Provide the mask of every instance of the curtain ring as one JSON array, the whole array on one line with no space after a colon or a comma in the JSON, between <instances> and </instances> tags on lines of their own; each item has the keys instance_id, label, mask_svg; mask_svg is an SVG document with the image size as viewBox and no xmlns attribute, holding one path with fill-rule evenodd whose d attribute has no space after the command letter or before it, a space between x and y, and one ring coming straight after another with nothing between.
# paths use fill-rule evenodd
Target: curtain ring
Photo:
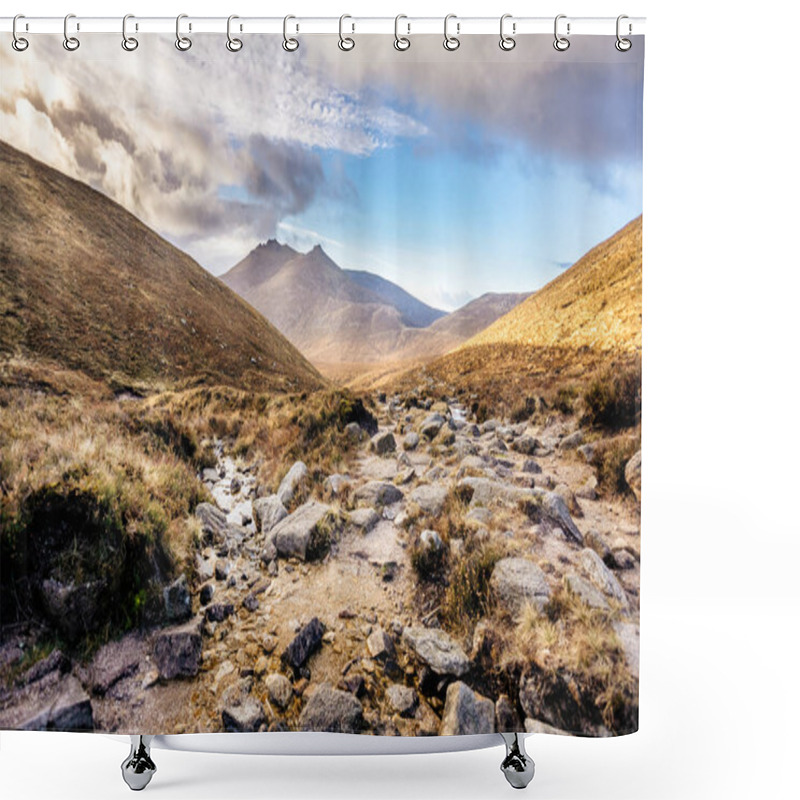
<instances>
[{"instance_id":1,"label":"curtain ring","mask_svg":"<svg viewBox=\"0 0 800 800\"><path fill-rule=\"evenodd\" d=\"M504 24L506 19L512 19L512 14L503 14L500 19L500 40L499 45L502 50L507 51L513 50L516 45L516 40L511 36L504 33ZM512 26L512 30L514 30L516 26Z\"/></svg>"},{"instance_id":2,"label":"curtain ring","mask_svg":"<svg viewBox=\"0 0 800 800\"><path fill-rule=\"evenodd\" d=\"M19 19L25 19L24 15L19 14L13 17L12 32L12 46L15 51L22 52L28 48L30 42L25 38L19 36L17 32L17 24Z\"/></svg>"},{"instance_id":3,"label":"curtain ring","mask_svg":"<svg viewBox=\"0 0 800 800\"><path fill-rule=\"evenodd\" d=\"M621 15L617 18L616 27L616 39L615 46L618 51L622 52L626 52L631 49L632 43L630 39L621 37L620 32L620 24L623 19L629 19L628 15ZM629 34L631 28L629 24Z\"/></svg>"},{"instance_id":4,"label":"curtain ring","mask_svg":"<svg viewBox=\"0 0 800 800\"><path fill-rule=\"evenodd\" d=\"M68 24L70 19L74 19L76 15L74 14L67 14L64 19L64 34L63 47L70 52L77 50L80 45L78 37L70 36L68 30Z\"/></svg>"},{"instance_id":5,"label":"curtain ring","mask_svg":"<svg viewBox=\"0 0 800 800\"><path fill-rule=\"evenodd\" d=\"M284 17L283 30L283 41L282 45L284 50L288 52L292 52L298 49L299 45L298 39L288 37L288 24L289 20L297 19L292 15L288 15Z\"/></svg>"},{"instance_id":6,"label":"curtain ring","mask_svg":"<svg viewBox=\"0 0 800 800\"><path fill-rule=\"evenodd\" d=\"M457 15L453 14L447 14L444 20L444 38L443 45L445 49L452 52L458 49L460 45L460 41L457 36L450 36L448 32L448 24L450 19L457 19ZM459 28L457 23L457 33Z\"/></svg>"},{"instance_id":7,"label":"curtain ring","mask_svg":"<svg viewBox=\"0 0 800 800\"><path fill-rule=\"evenodd\" d=\"M126 14L123 18L122 25L122 40L121 45L124 50L131 52L137 49L139 45L138 39L127 35L127 24L128 20L134 18L134 15L130 14Z\"/></svg>"},{"instance_id":8,"label":"curtain ring","mask_svg":"<svg viewBox=\"0 0 800 800\"><path fill-rule=\"evenodd\" d=\"M339 20L339 40L338 45L341 50L345 51L349 51L353 49L355 45L355 40L351 37L343 37L343 24L345 19L352 19L351 15L347 14L343 14ZM354 32L354 25L352 25L353 30Z\"/></svg>"},{"instance_id":9,"label":"curtain ring","mask_svg":"<svg viewBox=\"0 0 800 800\"><path fill-rule=\"evenodd\" d=\"M226 47L231 52L237 52L242 49L243 43L241 39L232 37L231 32L231 22L236 19L240 18L236 15L232 15L228 17L227 26L227 38Z\"/></svg>"},{"instance_id":10,"label":"curtain ring","mask_svg":"<svg viewBox=\"0 0 800 800\"><path fill-rule=\"evenodd\" d=\"M182 35L180 31L180 24L182 19L188 18L188 14L179 14L176 19L176 38L175 45L178 50L182 51L186 51L192 47L192 40L188 37Z\"/></svg>"},{"instance_id":11,"label":"curtain ring","mask_svg":"<svg viewBox=\"0 0 800 800\"><path fill-rule=\"evenodd\" d=\"M568 18L565 14L560 14L555 17L554 26L554 35L555 37L553 46L557 51L562 52L567 50L570 45L569 39L559 34L558 28L559 20ZM570 29L570 24L568 21L567 26L567 35L569 35Z\"/></svg>"},{"instance_id":12,"label":"curtain ring","mask_svg":"<svg viewBox=\"0 0 800 800\"><path fill-rule=\"evenodd\" d=\"M409 37L401 37L399 34L399 21L402 19L407 19L407 15L401 14L395 18L395 37L394 46L396 50L401 51L408 50L411 44ZM409 34L410 32L410 25L407 25Z\"/></svg>"}]
</instances>

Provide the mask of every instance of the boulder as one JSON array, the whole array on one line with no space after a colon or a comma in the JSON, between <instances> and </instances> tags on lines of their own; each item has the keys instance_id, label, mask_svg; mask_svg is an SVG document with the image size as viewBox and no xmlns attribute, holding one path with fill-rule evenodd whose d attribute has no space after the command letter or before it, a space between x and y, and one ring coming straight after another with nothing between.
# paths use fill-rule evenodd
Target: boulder
<instances>
[{"instance_id":1,"label":"boulder","mask_svg":"<svg viewBox=\"0 0 800 800\"><path fill-rule=\"evenodd\" d=\"M356 528L363 533L368 533L379 522L380 518L374 509L370 508L359 508L350 512L348 519L350 525Z\"/></svg>"},{"instance_id":2,"label":"boulder","mask_svg":"<svg viewBox=\"0 0 800 800\"><path fill-rule=\"evenodd\" d=\"M417 693L413 688L407 687L401 684L391 684L386 691L386 698L391 709L403 717L413 717L418 706L419 700Z\"/></svg>"},{"instance_id":3,"label":"boulder","mask_svg":"<svg viewBox=\"0 0 800 800\"><path fill-rule=\"evenodd\" d=\"M226 732L258 732L264 730L269 722L264 707L255 697L248 696L239 703L228 706L222 712L222 722Z\"/></svg>"},{"instance_id":4,"label":"boulder","mask_svg":"<svg viewBox=\"0 0 800 800\"><path fill-rule=\"evenodd\" d=\"M92 731L94 727L93 712L90 698L77 678L72 675L66 675L54 685L55 696L48 694L46 698L37 698L44 701L39 710L17 727L21 730L43 731L47 730L64 731Z\"/></svg>"},{"instance_id":5,"label":"boulder","mask_svg":"<svg viewBox=\"0 0 800 800\"><path fill-rule=\"evenodd\" d=\"M394 643L389 635L381 628L375 628L367 639L367 648L372 658L381 660L394 659L396 654Z\"/></svg>"},{"instance_id":6,"label":"boulder","mask_svg":"<svg viewBox=\"0 0 800 800\"><path fill-rule=\"evenodd\" d=\"M188 587L186 577L183 573L175 581L164 588L163 593L165 612L167 620L173 622L177 622L184 621L192 616L191 598Z\"/></svg>"},{"instance_id":7,"label":"boulder","mask_svg":"<svg viewBox=\"0 0 800 800\"><path fill-rule=\"evenodd\" d=\"M292 684L287 677L279 673L272 673L265 678L265 683L269 696L270 700L282 709L286 709L292 700L293 694Z\"/></svg>"},{"instance_id":8,"label":"boulder","mask_svg":"<svg viewBox=\"0 0 800 800\"><path fill-rule=\"evenodd\" d=\"M541 448L541 444L535 437L525 434L515 439L511 445L513 450L524 455L533 456L537 448Z\"/></svg>"},{"instance_id":9,"label":"boulder","mask_svg":"<svg viewBox=\"0 0 800 800\"><path fill-rule=\"evenodd\" d=\"M391 483L379 481L369 481L357 489L353 496L356 503L377 508L397 502L403 498L403 492L397 487Z\"/></svg>"},{"instance_id":10,"label":"boulder","mask_svg":"<svg viewBox=\"0 0 800 800\"><path fill-rule=\"evenodd\" d=\"M628 550L624 549L613 550L613 553L612 553L616 567L621 570L633 569L636 565L636 559Z\"/></svg>"},{"instance_id":11,"label":"boulder","mask_svg":"<svg viewBox=\"0 0 800 800\"><path fill-rule=\"evenodd\" d=\"M550 596L550 588L544 573L535 563L526 558L503 558L495 564L490 580L490 587L498 604L513 616L519 614L526 604L530 603L540 610L544 607Z\"/></svg>"},{"instance_id":12,"label":"boulder","mask_svg":"<svg viewBox=\"0 0 800 800\"><path fill-rule=\"evenodd\" d=\"M403 448L408 451L412 451L416 449L420 441L420 436L414 431L407 433L403 440Z\"/></svg>"},{"instance_id":13,"label":"boulder","mask_svg":"<svg viewBox=\"0 0 800 800\"><path fill-rule=\"evenodd\" d=\"M462 735L489 734L495 732L495 711L494 704L490 699L482 697L461 681L455 681L448 686L440 730L440 735Z\"/></svg>"},{"instance_id":14,"label":"boulder","mask_svg":"<svg viewBox=\"0 0 800 800\"><path fill-rule=\"evenodd\" d=\"M370 441L370 450L379 455L386 455L396 450L396 441L391 431L386 431L375 434Z\"/></svg>"},{"instance_id":15,"label":"boulder","mask_svg":"<svg viewBox=\"0 0 800 800\"><path fill-rule=\"evenodd\" d=\"M211 583L207 583L201 587L199 598L201 606L206 606L210 603L215 591L215 586Z\"/></svg>"},{"instance_id":16,"label":"boulder","mask_svg":"<svg viewBox=\"0 0 800 800\"><path fill-rule=\"evenodd\" d=\"M413 502L424 512L433 516L437 516L441 513L449 492L446 487L433 485L420 485L411 491L408 497L409 501Z\"/></svg>"},{"instance_id":17,"label":"boulder","mask_svg":"<svg viewBox=\"0 0 800 800\"><path fill-rule=\"evenodd\" d=\"M608 603L602 593L593 584L574 573L570 573L565 576L565 584L571 592L579 597L583 602L591 607L604 610L610 609Z\"/></svg>"},{"instance_id":18,"label":"boulder","mask_svg":"<svg viewBox=\"0 0 800 800\"><path fill-rule=\"evenodd\" d=\"M635 677L639 678L639 671L640 633L638 624L618 621L612 625L624 653L626 665L631 674Z\"/></svg>"},{"instance_id":19,"label":"boulder","mask_svg":"<svg viewBox=\"0 0 800 800\"><path fill-rule=\"evenodd\" d=\"M336 473L326 478L323 484L323 490L326 495L338 497L350 486L350 479L346 476Z\"/></svg>"},{"instance_id":20,"label":"boulder","mask_svg":"<svg viewBox=\"0 0 800 800\"><path fill-rule=\"evenodd\" d=\"M278 495L270 495L270 496L258 498L252 502L253 519L255 519L257 529L264 534L269 533L274 527L278 523L288 515L288 512Z\"/></svg>"},{"instance_id":21,"label":"boulder","mask_svg":"<svg viewBox=\"0 0 800 800\"><path fill-rule=\"evenodd\" d=\"M638 501L641 502L641 449L626 463L624 475L625 480Z\"/></svg>"},{"instance_id":22,"label":"boulder","mask_svg":"<svg viewBox=\"0 0 800 800\"><path fill-rule=\"evenodd\" d=\"M139 670L140 663L145 663L147 649L141 636L137 634L129 634L118 640L106 643L96 653L87 671L88 675L88 680L82 675L87 686L94 695L104 696L122 681L135 675Z\"/></svg>"},{"instance_id":23,"label":"boulder","mask_svg":"<svg viewBox=\"0 0 800 800\"><path fill-rule=\"evenodd\" d=\"M157 635L154 646L153 657L161 679L170 680L175 678L194 677L198 673L201 659L202 645L199 619L195 619L182 625L164 629Z\"/></svg>"},{"instance_id":24,"label":"boulder","mask_svg":"<svg viewBox=\"0 0 800 800\"><path fill-rule=\"evenodd\" d=\"M440 629L432 629L421 627L405 627L402 637L405 644L416 656L423 663L439 675L460 677L470 669L470 660L459 644L450 636Z\"/></svg>"},{"instance_id":25,"label":"boulder","mask_svg":"<svg viewBox=\"0 0 800 800\"><path fill-rule=\"evenodd\" d=\"M583 458L587 464L593 464L596 453L596 446L592 443L588 443L578 447L577 451Z\"/></svg>"},{"instance_id":26,"label":"boulder","mask_svg":"<svg viewBox=\"0 0 800 800\"><path fill-rule=\"evenodd\" d=\"M581 705L576 698L579 694L573 680L568 675L543 669L533 664L530 671L523 678L520 683L519 700L526 717L541 721L556 728L573 733L580 733L583 729L584 714Z\"/></svg>"},{"instance_id":27,"label":"boulder","mask_svg":"<svg viewBox=\"0 0 800 800\"><path fill-rule=\"evenodd\" d=\"M569 450L576 449L584 443L584 439L582 431L578 430L568 435L561 440L559 446L561 450Z\"/></svg>"},{"instance_id":28,"label":"boulder","mask_svg":"<svg viewBox=\"0 0 800 800\"><path fill-rule=\"evenodd\" d=\"M439 433L445 421L444 417L438 413L433 413L424 419L420 427L420 433L428 439L433 440Z\"/></svg>"},{"instance_id":29,"label":"boulder","mask_svg":"<svg viewBox=\"0 0 800 800\"><path fill-rule=\"evenodd\" d=\"M591 581L604 593L616 600L625 611L629 610L629 602L624 590L615 576L595 551L586 547L579 555L579 560Z\"/></svg>"},{"instance_id":30,"label":"boulder","mask_svg":"<svg viewBox=\"0 0 800 800\"><path fill-rule=\"evenodd\" d=\"M302 731L345 733L359 733L363 726L363 710L361 704L353 694L333 688L328 682L319 685L310 697L299 718L299 726Z\"/></svg>"},{"instance_id":31,"label":"boulder","mask_svg":"<svg viewBox=\"0 0 800 800\"><path fill-rule=\"evenodd\" d=\"M420 533L420 543L425 547L437 551L441 550L444 547L443 542L439 534L435 530L425 529Z\"/></svg>"},{"instance_id":32,"label":"boulder","mask_svg":"<svg viewBox=\"0 0 800 800\"><path fill-rule=\"evenodd\" d=\"M305 464L301 461L297 461L292 466L281 482L276 495L284 506L289 506L294 498L298 488L308 475L308 470Z\"/></svg>"},{"instance_id":33,"label":"boulder","mask_svg":"<svg viewBox=\"0 0 800 800\"><path fill-rule=\"evenodd\" d=\"M330 548L332 530L338 525L337 517L330 506L313 501L308 501L294 512L279 522L271 531L269 537L274 542L278 555L284 558L296 557L302 560L311 560L324 556Z\"/></svg>"},{"instance_id":34,"label":"boulder","mask_svg":"<svg viewBox=\"0 0 800 800\"><path fill-rule=\"evenodd\" d=\"M595 476L591 475L583 485L576 490L575 494L578 498L590 500L597 500L597 492L598 482Z\"/></svg>"},{"instance_id":35,"label":"boulder","mask_svg":"<svg viewBox=\"0 0 800 800\"><path fill-rule=\"evenodd\" d=\"M26 686L36 682L53 673L63 674L69 671L71 667L71 660L58 649L54 649L50 654L36 663L23 674L16 682L19 685Z\"/></svg>"},{"instance_id":36,"label":"boulder","mask_svg":"<svg viewBox=\"0 0 800 800\"><path fill-rule=\"evenodd\" d=\"M529 493L530 502L526 502L526 511L535 521L548 523L552 526L558 527L563 531L567 538L582 546L584 542L582 534L575 524L564 500L559 494L541 489L533 488Z\"/></svg>"},{"instance_id":37,"label":"boulder","mask_svg":"<svg viewBox=\"0 0 800 800\"><path fill-rule=\"evenodd\" d=\"M318 618L315 617L299 631L282 655L282 659L287 665L296 670L303 666L307 660L321 645L326 628Z\"/></svg>"},{"instance_id":38,"label":"boulder","mask_svg":"<svg viewBox=\"0 0 800 800\"><path fill-rule=\"evenodd\" d=\"M533 458L528 458L523 462L521 470L522 472L530 474L539 474L543 471L541 467Z\"/></svg>"},{"instance_id":39,"label":"boulder","mask_svg":"<svg viewBox=\"0 0 800 800\"><path fill-rule=\"evenodd\" d=\"M352 441L356 442L360 441L363 432L361 426L356 422L349 422L345 427L344 431L348 438Z\"/></svg>"},{"instance_id":40,"label":"boulder","mask_svg":"<svg viewBox=\"0 0 800 800\"><path fill-rule=\"evenodd\" d=\"M215 546L225 543L228 537L228 528L229 524L226 515L219 509L210 503L204 502L197 505L195 511L195 515L199 520L201 524L201 528L206 542Z\"/></svg>"}]
</instances>

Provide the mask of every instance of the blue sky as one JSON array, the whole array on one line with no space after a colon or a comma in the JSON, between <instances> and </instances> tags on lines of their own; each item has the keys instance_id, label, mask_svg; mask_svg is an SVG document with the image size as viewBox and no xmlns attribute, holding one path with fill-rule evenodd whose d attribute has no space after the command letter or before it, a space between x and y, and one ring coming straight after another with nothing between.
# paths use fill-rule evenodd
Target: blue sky
<instances>
[{"instance_id":1,"label":"blue sky","mask_svg":"<svg viewBox=\"0 0 800 800\"><path fill-rule=\"evenodd\" d=\"M643 46L621 55L613 46L614 37L579 37L565 54L554 52L551 37L526 37L511 53L501 53L495 36L468 37L456 53L446 53L438 36L417 36L410 51L397 53L386 36L360 36L354 52L341 53L334 37L307 37L296 54L284 53L278 36L251 37L240 53L231 54L211 38L183 54L176 51L171 36L149 38L147 59L136 59L120 49L118 37L97 35L65 60L59 36L37 38L34 68L11 51L0 50L3 95L0 104L0 129L5 140L109 195L216 275L227 271L260 242L272 237L305 251L319 243L341 267L370 270L396 282L426 302L449 310L487 291L534 291L642 211L641 120Z\"/></svg>"}]
</instances>

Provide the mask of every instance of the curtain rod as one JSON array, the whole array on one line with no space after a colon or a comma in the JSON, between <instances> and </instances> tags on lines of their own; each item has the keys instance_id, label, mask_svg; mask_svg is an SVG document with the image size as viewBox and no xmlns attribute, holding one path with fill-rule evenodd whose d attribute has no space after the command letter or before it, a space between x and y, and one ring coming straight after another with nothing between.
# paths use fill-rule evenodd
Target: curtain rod
<instances>
[{"instance_id":1,"label":"curtain rod","mask_svg":"<svg viewBox=\"0 0 800 800\"><path fill-rule=\"evenodd\" d=\"M560 15L559 32L569 35L615 35L617 28L617 18L583 17ZM498 34L500 29L500 15L493 17L452 17L448 29L455 35ZM395 34L395 17L348 17L343 23L346 34ZM339 17L298 17L291 18L290 30L293 35L316 34L337 34L341 30ZM504 28L510 35L541 34L553 34L555 17L507 17ZM76 15L70 19L70 30L79 33L122 33L122 17L83 17ZM242 17L234 19L233 30L244 34L282 34L284 30L284 17ZM64 17L31 17L19 17L16 28L19 34L64 33ZM225 17L197 17L188 15L181 20L181 31L194 34L201 33L227 34L229 20ZM128 33L176 33L176 17L133 17L128 20ZM399 20L399 30L403 35L426 34L442 34L444 29L444 17L409 17ZM623 35L644 35L645 17L631 17L624 20ZM0 32L13 32L13 17L0 17Z\"/></svg>"}]
</instances>

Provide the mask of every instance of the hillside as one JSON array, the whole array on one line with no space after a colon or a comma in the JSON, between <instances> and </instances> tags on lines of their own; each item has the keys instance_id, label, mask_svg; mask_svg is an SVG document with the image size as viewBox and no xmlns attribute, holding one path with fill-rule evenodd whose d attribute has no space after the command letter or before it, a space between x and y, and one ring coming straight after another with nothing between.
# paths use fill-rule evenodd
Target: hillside
<instances>
[{"instance_id":1,"label":"hillside","mask_svg":"<svg viewBox=\"0 0 800 800\"><path fill-rule=\"evenodd\" d=\"M320 375L276 329L221 282L106 196L0 142L0 195L3 205L0 220L0 354L4 357L47 362L105 380L117 387L144 390L204 382L256 388L310 387L322 384Z\"/></svg>"},{"instance_id":2,"label":"hillside","mask_svg":"<svg viewBox=\"0 0 800 800\"><path fill-rule=\"evenodd\" d=\"M589 348L600 350L635 352L641 350L642 270L642 219L641 215L608 239L592 249L570 268L522 303L464 344L463 349L478 345L511 344L544 347Z\"/></svg>"}]
</instances>

